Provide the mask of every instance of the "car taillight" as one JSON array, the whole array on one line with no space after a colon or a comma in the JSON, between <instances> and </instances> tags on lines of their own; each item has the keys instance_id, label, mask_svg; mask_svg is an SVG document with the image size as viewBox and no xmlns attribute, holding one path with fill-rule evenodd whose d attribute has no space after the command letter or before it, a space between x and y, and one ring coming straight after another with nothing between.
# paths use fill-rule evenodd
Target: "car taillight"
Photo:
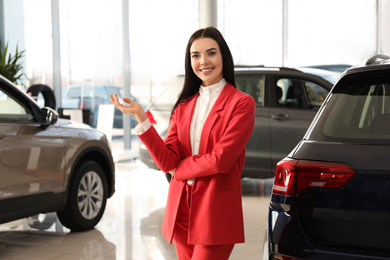
<instances>
[{"instance_id":1,"label":"car taillight","mask_svg":"<svg viewBox=\"0 0 390 260\"><path fill-rule=\"evenodd\" d=\"M287 158L285 158L277 164L274 180L273 193L290 196L295 196L299 194L303 191L308 188L335 189L341 189L357 172L350 166L346 164L340 163L323 162L317 161L298 160Z\"/></svg>"},{"instance_id":2,"label":"car taillight","mask_svg":"<svg viewBox=\"0 0 390 260\"><path fill-rule=\"evenodd\" d=\"M272 192L276 194L289 195L293 195L296 193L295 182L295 173L296 175L295 167L297 160L290 159L286 158L288 159L283 159L282 161L278 162L275 173L273 188Z\"/></svg>"},{"instance_id":3,"label":"car taillight","mask_svg":"<svg viewBox=\"0 0 390 260\"><path fill-rule=\"evenodd\" d=\"M149 119L150 123L155 124L156 124L156 122L151 112L149 111L147 111L145 112L148 119Z\"/></svg>"},{"instance_id":4,"label":"car taillight","mask_svg":"<svg viewBox=\"0 0 390 260\"><path fill-rule=\"evenodd\" d=\"M84 104L79 103L78 108L81 109L86 109L86 105Z\"/></svg>"}]
</instances>

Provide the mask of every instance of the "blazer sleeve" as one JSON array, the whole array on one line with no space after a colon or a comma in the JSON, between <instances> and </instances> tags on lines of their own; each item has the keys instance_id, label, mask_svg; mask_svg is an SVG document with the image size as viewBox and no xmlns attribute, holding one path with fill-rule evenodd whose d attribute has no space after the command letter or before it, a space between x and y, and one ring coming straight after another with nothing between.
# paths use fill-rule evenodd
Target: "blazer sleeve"
<instances>
[{"instance_id":1,"label":"blazer sleeve","mask_svg":"<svg viewBox=\"0 0 390 260\"><path fill-rule=\"evenodd\" d=\"M172 116L170 121L168 130L165 141L161 138L154 127L152 126L144 133L138 136L142 142L143 142L157 166L161 171L165 172L169 172L175 168L180 160L180 145L179 145L177 128L176 119L176 113L174 112Z\"/></svg>"},{"instance_id":2,"label":"blazer sleeve","mask_svg":"<svg viewBox=\"0 0 390 260\"><path fill-rule=\"evenodd\" d=\"M179 181L199 177L221 173L227 173L236 162L238 158L244 149L252 133L254 126L255 102L251 96L245 95L236 104L230 117L230 120L226 129L222 137L214 146L210 153L195 155L186 158L180 161L175 170L175 179Z\"/></svg>"}]
</instances>

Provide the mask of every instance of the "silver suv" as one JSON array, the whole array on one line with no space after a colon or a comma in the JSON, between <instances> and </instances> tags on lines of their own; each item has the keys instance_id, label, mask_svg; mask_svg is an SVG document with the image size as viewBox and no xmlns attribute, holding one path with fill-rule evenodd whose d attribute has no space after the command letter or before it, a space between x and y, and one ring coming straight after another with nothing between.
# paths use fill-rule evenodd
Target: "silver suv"
<instances>
[{"instance_id":1,"label":"silver suv","mask_svg":"<svg viewBox=\"0 0 390 260\"><path fill-rule=\"evenodd\" d=\"M114 194L115 176L115 170L111 151L105 135L87 125L58 118L57 112L47 107L42 108L29 96L15 87L11 82L0 75L0 223L6 222L46 212L57 212L58 217L63 225L72 230L79 231L91 229L99 222L105 210L106 200Z\"/></svg>"},{"instance_id":2,"label":"silver suv","mask_svg":"<svg viewBox=\"0 0 390 260\"><path fill-rule=\"evenodd\" d=\"M298 69L279 67L247 66L237 66L235 70L236 88L252 96L256 102L255 125L252 135L246 147L246 160L242 177L267 178L273 177L276 163L290 152L302 138L323 101L338 78L338 73L312 68L302 68ZM158 98L148 107L149 115L153 117L155 121L154 125L160 135L164 138L167 131L171 110L183 86L184 76L179 76L175 82ZM141 144L140 149L140 160L150 167L157 169L145 146ZM170 175L166 174L169 181Z\"/></svg>"}]
</instances>

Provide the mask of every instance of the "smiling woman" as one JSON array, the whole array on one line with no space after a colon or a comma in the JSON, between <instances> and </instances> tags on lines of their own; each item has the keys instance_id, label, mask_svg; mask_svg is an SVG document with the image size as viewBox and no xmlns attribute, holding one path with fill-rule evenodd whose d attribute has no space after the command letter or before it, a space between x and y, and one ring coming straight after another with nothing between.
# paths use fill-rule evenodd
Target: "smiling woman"
<instances>
[{"instance_id":1,"label":"smiling woman","mask_svg":"<svg viewBox=\"0 0 390 260\"><path fill-rule=\"evenodd\" d=\"M185 67L186 71L183 89L173 109L166 137L162 139L150 122L141 106L127 97L122 100L128 104L120 104L117 95L111 96L111 102L124 113L135 116L139 124L135 127L135 131L150 153L158 168L172 175L162 230L162 234L171 244L174 239L178 259L228 259L236 243L243 243L245 239L243 223L241 181L241 176L245 159L245 147L251 135L254 125L255 102L252 97L235 88L233 59L228 46L221 33L215 27L208 27L194 32L188 42L186 49Z\"/></svg>"}]
</instances>

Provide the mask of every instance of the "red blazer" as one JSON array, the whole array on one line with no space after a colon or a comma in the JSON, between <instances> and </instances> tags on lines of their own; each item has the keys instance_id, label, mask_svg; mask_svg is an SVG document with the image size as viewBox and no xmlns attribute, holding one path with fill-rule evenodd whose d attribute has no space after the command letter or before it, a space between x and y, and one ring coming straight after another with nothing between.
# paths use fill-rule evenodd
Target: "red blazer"
<instances>
[{"instance_id":1,"label":"red blazer","mask_svg":"<svg viewBox=\"0 0 390 260\"><path fill-rule=\"evenodd\" d=\"M245 146L251 135L254 125L255 102L251 96L241 92L228 83L227 83L215 103L203 127L198 155L191 155L190 130L191 120L198 94L177 106L172 116L165 141L163 141L153 126L139 137L146 146L156 164L164 173L176 169L170 183L162 230L163 235L171 244L180 199L187 180L196 177L192 191L188 244L195 244L210 245L244 243L244 230L242 206L241 175L245 160Z\"/></svg>"}]
</instances>

